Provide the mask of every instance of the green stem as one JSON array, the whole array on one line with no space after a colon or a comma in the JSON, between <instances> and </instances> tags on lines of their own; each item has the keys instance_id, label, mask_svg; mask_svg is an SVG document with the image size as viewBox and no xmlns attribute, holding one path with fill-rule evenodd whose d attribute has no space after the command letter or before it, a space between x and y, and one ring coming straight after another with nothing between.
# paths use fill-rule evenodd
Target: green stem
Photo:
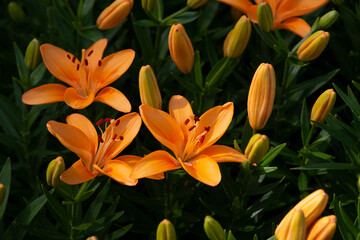
<instances>
[{"instance_id":1,"label":"green stem","mask_svg":"<svg viewBox=\"0 0 360 240\"><path fill-rule=\"evenodd\" d=\"M155 53L154 60L156 61L158 57L159 48L161 37L163 31L163 27L158 27L156 31L155 46L154 45L155 49Z\"/></svg>"},{"instance_id":2,"label":"green stem","mask_svg":"<svg viewBox=\"0 0 360 240\"><path fill-rule=\"evenodd\" d=\"M187 6L183 8L167 17L160 21L161 22L161 26L162 25L168 21L185 12L190 9Z\"/></svg>"},{"instance_id":3,"label":"green stem","mask_svg":"<svg viewBox=\"0 0 360 240\"><path fill-rule=\"evenodd\" d=\"M87 189L90 182L91 181L86 181L88 182L83 183L80 188L75 198L75 201L78 201L79 199L86 190Z\"/></svg>"},{"instance_id":4,"label":"green stem","mask_svg":"<svg viewBox=\"0 0 360 240\"><path fill-rule=\"evenodd\" d=\"M90 30L98 28L97 27L97 25L92 25L88 26L80 27L80 30Z\"/></svg>"},{"instance_id":5,"label":"green stem","mask_svg":"<svg viewBox=\"0 0 360 240\"><path fill-rule=\"evenodd\" d=\"M284 93L287 88L291 83L288 83L289 69L289 62L288 57L285 61L283 76L282 81L282 89Z\"/></svg>"},{"instance_id":6,"label":"green stem","mask_svg":"<svg viewBox=\"0 0 360 240\"><path fill-rule=\"evenodd\" d=\"M308 135L306 139L304 148L307 149L308 149L309 145L313 132L315 128L313 125L312 125Z\"/></svg>"}]
</instances>

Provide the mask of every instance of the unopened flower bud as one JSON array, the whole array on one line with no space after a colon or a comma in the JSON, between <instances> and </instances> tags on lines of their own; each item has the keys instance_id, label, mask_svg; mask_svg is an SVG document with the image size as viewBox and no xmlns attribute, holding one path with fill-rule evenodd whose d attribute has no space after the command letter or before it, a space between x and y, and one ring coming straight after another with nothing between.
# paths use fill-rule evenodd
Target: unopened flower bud
<instances>
[{"instance_id":1,"label":"unopened flower bud","mask_svg":"<svg viewBox=\"0 0 360 240\"><path fill-rule=\"evenodd\" d=\"M344 0L331 0L333 4L339 6L343 4Z\"/></svg>"},{"instance_id":2,"label":"unopened flower bud","mask_svg":"<svg viewBox=\"0 0 360 240\"><path fill-rule=\"evenodd\" d=\"M129 14L132 8L133 4L133 0L115 0L112 4L107 7L99 16L96 23L99 29L102 30L110 29L115 27L119 25Z\"/></svg>"},{"instance_id":3,"label":"unopened flower bud","mask_svg":"<svg viewBox=\"0 0 360 240\"><path fill-rule=\"evenodd\" d=\"M25 65L28 70L33 70L37 67L41 60L40 48L40 44L38 40L35 37L29 44L26 50L24 59Z\"/></svg>"},{"instance_id":4,"label":"unopened flower bud","mask_svg":"<svg viewBox=\"0 0 360 240\"><path fill-rule=\"evenodd\" d=\"M326 29L333 25L337 20L339 16L339 13L335 10L331 10L333 11L330 11L321 17L319 21L319 27L322 29Z\"/></svg>"},{"instance_id":5,"label":"unopened flower bud","mask_svg":"<svg viewBox=\"0 0 360 240\"><path fill-rule=\"evenodd\" d=\"M261 159L265 156L268 151L269 147L269 140L267 136L265 135L258 134L254 134L249 141L245 150L245 154L251 164L260 162Z\"/></svg>"},{"instance_id":6,"label":"unopened flower bud","mask_svg":"<svg viewBox=\"0 0 360 240\"><path fill-rule=\"evenodd\" d=\"M97 240L99 239L95 236L90 236L92 237L89 237L85 240Z\"/></svg>"},{"instance_id":7,"label":"unopened flower bud","mask_svg":"<svg viewBox=\"0 0 360 240\"><path fill-rule=\"evenodd\" d=\"M17 23L21 23L25 21L26 16L23 10L19 4L15 2L10 2L8 5L8 12L10 16L10 17L13 21Z\"/></svg>"},{"instance_id":8,"label":"unopened flower bud","mask_svg":"<svg viewBox=\"0 0 360 240\"><path fill-rule=\"evenodd\" d=\"M173 225L169 220L165 219L158 225L156 236L156 240L176 240L176 234L175 229Z\"/></svg>"},{"instance_id":9,"label":"unopened flower bud","mask_svg":"<svg viewBox=\"0 0 360 240\"><path fill-rule=\"evenodd\" d=\"M319 219L313 224L312 225L308 231L307 238L307 240L331 240L333 237L335 233L336 229L336 223L337 219L335 215L331 215Z\"/></svg>"},{"instance_id":10,"label":"unopened flower bud","mask_svg":"<svg viewBox=\"0 0 360 240\"><path fill-rule=\"evenodd\" d=\"M320 95L313 106L311 113L311 121L315 121L318 122L323 123L329 114L333 107L335 103L336 99L336 94L333 89L328 89ZM311 125L316 126L315 122L311 122Z\"/></svg>"},{"instance_id":11,"label":"unopened flower bud","mask_svg":"<svg viewBox=\"0 0 360 240\"><path fill-rule=\"evenodd\" d=\"M141 68L139 74L139 86L141 102L142 104L146 104L154 108L161 109L162 101L160 92L156 78L151 66L147 65Z\"/></svg>"},{"instance_id":12,"label":"unopened flower bud","mask_svg":"<svg viewBox=\"0 0 360 240\"><path fill-rule=\"evenodd\" d=\"M154 10L157 4L157 0L142 0L141 3L142 3L142 7L145 11L150 12Z\"/></svg>"},{"instance_id":13,"label":"unopened flower bud","mask_svg":"<svg viewBox=\"0 0 360 240\"><path fill-rule=\"evenodd\" d=\"M177 24L172 26L169 33L168 42L170 54L172 59L176 65L179 70L185 74L191 73L193 67L194 61L194 50L191 42L182 24Z\"/></svg>"},{"instance_id":14,"label":"unopened flower bud","mask_svg":"<svg viewBox=\"0 0 360 240\"><path fill-rule=\"evenodd\" d=\"M273 15L271 7L268 2L262 2L258 4L257 10L257 14L258 24L260 28L263 32L270 32L273 28Z\"/></svg>"},{"instance_id":15,"label":"unopened flower bud","mask_svg":"<svg viewBox=\"0 0 360 240\"><path fill-rule=\"evenodd\" d=\"M207 236L210 240L223 240L224 238L224 230L220 224L220 223L210 216L206 216L204 222L204 229Z\"/></svg>"},{"instance_id":16,"label":"unopened flower bud","mask_svg":"<svg viewBox=\"0 0 360 240\"><path fill-rule=\"evenodd\" d=\"M282 227L283 228L279 229L280 224L275 232L276 239L279 240L305 240L306 236L306 228L305 217L303 211L300 209L293 209L289 217L288 217L285 222L283 218L282 225Z\"/></svg>"},{"instance_id":17,"label":"unopened flower bud","mask_svg":"<svg viewBox=\"0 0 360 240\"><path fill-rule=\"evenodd\" d=\"M249 18L247 18L244 14L237 22L235 26L228 34L224 42L223 50L224 52L224 56L226 56L232 59L234 59L238 57L242 54L246 47L248 43L251 33L251 22Z\"/></svg>"},{"instance_id":18,"label":"unopened flower bud","mask_svg":"<svg viewBox=\"0 0 360 240\"><path fill-rule=\"evenodd\" d=\"M329 40L330 34L321 30L319 30L308 37L300 46L297 51L297 55L299 60L302 61L308 61L316 59L319 55L323 52L327 45Z\"/></svg>"},{"instance_id":19,"label":"unopened flower bud","mask_svg":"<svg viewBox=\"0 0 360 240\"><path fill-rule=\"evenodd\" d=\"M63 158L60 156L50 162L47 169L46 174L47 185L54 187L52 188L56 188L62 185L62 181L60 179L60 175L64 172L65 168L65 164Z\"/></svg>"},{"instance_id":20,"label":"unopened flower bud","mask_svg":"<svg viewBox=\"0 0 360 240\"><path fill-rule=\"evenodd\" d=\"M210 1L208 0L187 0L187 6L192 9L196 9L208 3Z\"/></svg>"},{"instance_id":21,"label":"unopened flower bud","mask_svg":"<svg viewBox=\"0 0 360 240\"><path fill-rule=\"evenodd\" d=\"M275 96L276 82L275 73L274 69L271 64L263 63L258 67L255 73L252 80L249 91L247 105L248 114L250 126L255 130L262 129L266 124L271 114L273 106Z\"/></svg>"},{"instance_id":22,"label":"unopened flower bud","mask_svg":"<svg viewBox=\"0 0 360 240\"><path fill-rule=\"evenodd\" d=\"M5 198L6 192L6 190L5 186L1 183L0 184L0 206L1 206Z\"/></svg>"}]
</instances>

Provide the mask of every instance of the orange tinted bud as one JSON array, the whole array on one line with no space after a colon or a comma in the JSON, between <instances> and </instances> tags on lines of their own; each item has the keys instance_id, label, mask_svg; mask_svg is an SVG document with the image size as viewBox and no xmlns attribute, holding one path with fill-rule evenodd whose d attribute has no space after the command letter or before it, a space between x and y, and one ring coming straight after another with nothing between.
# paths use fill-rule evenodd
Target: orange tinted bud
<instances>
[{"instance_id":1,"label":"orange tinted bud","mask_svg":"<svg viewBox=\"0 0 360 240\"><path fill-rule=\"evenodd\" d=\"M160 92L156 78L151 66L147 65L148 66L144 66L140 69L139 76L139 84L140 96L142 104L146 104L154 108L161 109L162 101Z\"/></svg>"},{"instance_id":2,"label":"orange tinted bud","mask_svg":"<svg viewBox=\"0 0 360 240\"><path fill-rule=\"evenodd\" d=\"M99 29L104 30L113 28L120 24L129 14L131 10L133 4L133 0L116 0L101 13L98 18L96 23Z\"/></svg>"},{"instance_id":3,"label":"orange tinted bud","mask_svg":"<svg viewBox=\"0 0 360 240\"><path fill-rule=\"evenodd\" d=\"M251 33L251 22L249 18L247 18L244 14L237 22L235 26L228 34L224 42L223 48L224 54L224 56L226 56L232 59L234 59L241 55L245 49L248 43Z\"/></svg>"},{"instance_id":4,"label":"orange tinted bud","mask_svg":"<svg viewBox=\"0 0 360 240\"><path fill-rule=\"evenodd\" d=\"M322 93L318 98L313 106L311 113L311 121L314 121L318 122L323 123L329 114L333 107L335 103L336 99L336 93L332 90L334 89L329 89ZM316 126L316 124L312 122L311 123L311 125Z\"/></svg>"},{"instance_id":5,"label":"orange tinted bud","mask_svg":"<svg viewBox=\"0 0 360 240\"><path fill-rule=\"evenodd\" d=\"M286 222L283 222L282 228L280 230L276 229L275 234L277 240L305 240L306 236L306 228L305 217L303 211L300 209L293 209L291 212L290 216L286 219Z\"/></svg>"},{"instance_id":6,"label":"orange tinted bud","mask_svg":"<svg viewBox=\"0 0 360 240\"><path fill-rule=\"evenodd\" d=\"M248 98L247 107L250 126L255 130L262 129L266 124L271 114L273 106L275 95L276 83L275 72L271 64L263 63L258 67L253 77L249 91Z\"/></svg>"},{"instance_id":7,"label":"orange tinted bud","mask_svg":"<svg viewBox=\"0 0 360 240\"><path fill-rule=\"evenodd\" d=\"M194 50L191 42L182 24L178 24L176 25L172 25L169 35L168 40L169 49L171 57L174 62L180 71L186 74L190 73L192 71L194 60Z\"/></svg>"},{"instance_id":8,"label":"orange tinted bud","mask_svg":"<svg viewBox=\"0 0 360 240\"><path fill-rule=\"evenodd\" d=\"M336 220L337 220L335 215L331 215L319 219L314 223L308 231L308 233L307 240L331 240L333 237L335 233L336 229Z\"/></svg>"},{"instance_id":9,"label":"orange tinted bud","mask_svg":"<svg viewBox=\"0 0 360 240\"><path fill-rule=\"evenodd\" d=\"M321 30L316 32L307 38L300 46L297 51L298 59L302 61L308 61L316 59L323 51L326 47L328 43L330 35L328 32L325 32Z\"/></svg>"},{"instance_id":10,"label":"orange tinted bud","mask_svg":"<svg viewBox=\"0 0 360 240\"><path fill-rule=\"evenodd\" d=\"M175 229L173 225L169 220L165 219L158 225L156 236L156 240L176 240L176 234Z\"/></svg>"}]
</instances>

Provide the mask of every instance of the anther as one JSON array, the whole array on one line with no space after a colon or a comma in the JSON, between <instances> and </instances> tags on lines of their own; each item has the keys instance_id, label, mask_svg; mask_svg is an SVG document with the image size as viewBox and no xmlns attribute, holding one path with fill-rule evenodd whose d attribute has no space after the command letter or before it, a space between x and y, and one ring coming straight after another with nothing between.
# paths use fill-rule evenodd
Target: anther
<instances>
[{"instance_id":1,"label":"anther","mask_svg":"<svg viewBox=\"0 0 360 240\"><path fill-rule=\"evenodd\" d=\"M104 121L104 119L100 119L96 124L97 126L101 125Z\"/></svg>"},{"instance_id":2,"label":"anther","mask_svg":"<svg viewBox=\"0 0 360 240\"><path fill-rule=\"evenodd\" d=\"M118 119L117 121L116 119L115 126L118 126L120 122L120 119Z\"/></svg>"},{"instance_id":3,"label":"anther","mask_svg":"<svg viewBox=\"0 0 360 240\"><path fill-rule=\"evenodd\" d=\"M72 62L75 63L76 57L74 56L73 55Z\"/></svg>"},{"instance_id":4,"label":"anther","mask_svg":"<svg viewBox=\"0 0 360 240\"><path fill-rule=\"evenodd\" d=\"M122 140L125 138L123 136L119 136L119 139Z\"/></svg>"},{"instance_id":5,"label":"anther","mask_svg":"<svg viewBox=\"0 0 360 240\"><path fill-rule=\"evenodd\" d=\"M77 72L79 69L80 65L78 63L77 66Z\"/></svg>"},{"instance_id":6,"label":"anther","mask_svg":"<svg viewBox=\"0 0 360 240\"><path fill-rule=\"evenodd\" d=\"M198 122L199 121L201 120L197 117L194 117L194 120Z\"/></svg>"},{"instance_id":7,"label":"anther","mask_svg":"<svg viewBox=\"0 0 360 240\"><path fill-rule=\"evenodd\" d=\"M114 134L113 138L111 139L114 141L116 139L117 135L118 134Z\"/></svg>"},{"instance_id":8,"label":"anther","mask_svg":"<svg viewBox=\"0 0 360 240\"><path fill-rule=\"evenodd\" d=\"M88 54L88 57L90 57L90 55L95 51L91 50Z\"/></svg>"},{"instance_id":9,"label":"anther","mask_svg":"<svg viewBox=\"0 0 360 240\"><path fill-rule=\"evenodd\" d=\"M193 130L196 126L194 125L192 126L187 130L189 131Z\"/></svg>"},{"instance_id":10,"label":"anther","mask_svg":"<svg viewBox=\"0 0 360 240\"><path fill-rule=\"evenodd\" d=\"M70 55L68 54L67 53L67 58L70 59L71 59Z\"/></svg>"},{"instance_id":11,"label":"anther","mask_svg":"<svg viewBox=\"0 0 360 240\"><path fill-rule=\"evenodd\" d=\"M84 60L85 66L88 66L88 60L86 59Z\"/></svg>"},{"instance_id":12,"label":"anther","mask_svg":"<svg viewBox=\"0 0 360 240\"><path fill-rule=\"evenodd\" d=\"M206 127L205 126L205 131L209 132L210 130L210 126Z\"/></svg>"},{"instance_id":13,"label":"anther","mask_svg":"<svg viewBox=\"0 0 360 240\"><path fill-rule=\"evenodd\" d=\"M101 143L105 142L104 141L100 135L98 135L98 139L100 142Z\"/></svg>"},{"instance_id":14,"label":"anther","mask_svg":"<svg viewBox=\"0 0 360 240\"><path fill-rule=\"evenodd\" d=\"M187 125L189 123L190 119L186 119L185 121L185 125Z\"/></svg>"},{"instance_id":15,"label":"anther","mask_svg":"<svg viewBox=\"0 0 360 240\"><path fill-rule=\"evenodd\" d=\"M100 67L102 63L102 61L100 59L98 62L98 66Z\"/></svg>"},{"instance_id":16,"label":"anther","mask_svg":"<svg viewBox=\"0 0 360 240\"><path fill-rule=\"evenodd\" d=\"M203 143L205 139L205 135L201 136L201 137L199 141L200 145L201 144Z\"/></svg>"},{"instance_id":17,"label":"anther","mask_svg":"<svg viewBox=\"0 0 360 240\"><path fill-rule=\"evenodd\" d=\"M112 119L110 118L105 118L104 121L107 122L111 122Z\"/></svg>"}]
</instances>

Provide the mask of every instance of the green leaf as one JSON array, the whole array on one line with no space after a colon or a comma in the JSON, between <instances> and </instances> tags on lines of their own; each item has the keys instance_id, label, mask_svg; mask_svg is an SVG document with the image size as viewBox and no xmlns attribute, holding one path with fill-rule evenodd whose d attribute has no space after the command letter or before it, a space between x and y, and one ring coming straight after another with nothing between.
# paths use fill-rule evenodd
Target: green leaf
<instances>
[{"instance_id":1,"label":"green leaf","mask_svg":"<svg viewBox=\"0 0 360 240\"><path fill-rule=\"evenodd\" d=\"M230 229L227 236L227 240L236 240L236 239L232 233L232 232Z\"/></svg>"},{"instance_id":2,"label":"green leaf","mask_svg":"<svg viewBox=\"0 0 360 240\"><path fill-rule=\"evenodd\" d=\"M195 56L193 72L195 80L195 82L201 89L203 86L203 78L201 69L200 54L198 50L195 51Z\"/></svg>"},{"instance_id":3,"label":"green leaf","mask_svg":"<svg viewBox=\"0 0 360 240\"><path fill-rule=\"evenodd\" d=\"M118 239L124 235L132 228L133 224L128 224L130 225L127 225L109 234L104 237L104 240L114 240Z\"/></svg>"},{"instance_id":4,"label":"green leaf","mask_svg":"<svg viewBox=\"0 0 360 240\"><path fill-rule=\"evenodd\" d=\"M261 166L268 166L273 160L282 150L286 145L286 143L283 143L271 149L262 159L259 164Z\"/></svg>"},{"instance_id":5,"label":"green leaf","mask_svg":"<svg viewBox=\"0 0 360 240\"><path fill-rule=\"evenodd\" d=\"M307 181L307 177L305 173L301 172L298 178L298 187L300 192L305 192L307 189L308 188L307 183L308 179Z\"/></svg>"},{"instance_id":6,"label":"green leaf","mask_svg":"<svg viewBox=\"0 0 360 240\"><path fill-rule=\"evenodd\" d=\"M199 16L199 15L198 11L188 11L179 15L173 19L171 19L163 23L164 24L168 26L179 23L184 24L192 22L198 18Z\"/></svg>"},{"instance_id":7,"label":"green leaf","mask_svg":"<svg viewBox=\"0 0 360 240\"><path fill-rule=\"evenodd\" d=\"M215 85L218 82L225 72L230 61L230 58L226 57L224 57L216 63L214 67L213 66L211 70L209 73L206 78L206 82L210 85L208 86L211 87Z\"/></svg>"},{"instance_id":8,"label":"green leaf","mask_svg":"<svg viewBox=\"0 0 360 240\"><path fill-rule=\"evenodd\" d=\"M195 94L200 94L202 93L202 89L195 84L194 84L188 80L190 79L185 79L181 78L173 73L170 74L186 89L191 92Z\"/></svg>"},{"instance_id":9,"label":"green leaf","mask_svg":"<svg viewBox=\"0 0 360 240\"><path fill-rule=\"evenodd\" d=\"M82 11L81 16L82 19L87 19L91 14L95 1L96 0L84 0L82 7ZM79 6L80 8L80 3ZM85 22L84 20L83 22Z\"/></svg>"},{"instance_id":10,"label":"green leaf","mask_svg":"<svg viewBox=\"0 0 360 240\"><path fill-rule=\"evenodd\" d=\"M49 230L45 230L40 228L37 228L33 226L27 225L21 223L17 223L21 228L25 229L28 234L33 235L39 237L43 239L60 240L68 240L72 239L70 237L58 232Z\"/></svg>"},{"instance_id":11,"label":"green leaf","mask_svg":"<svg viewBox=\"0 0 360 240\"><path fill-rule=\"evenodd\" d=\"M20 75L20 81L24 83L26 82L26 79L25 79L28 72L28 70L26 68L24 61L24 57L21 51L18 47L16 43L14 41L14 49L15 53L16 63L18 67L19 77Z\"/></svg>"},{"instance_id":12,"label":"green leaf","mask_svg":"<svg viewBox=\"0 0 360 240\"><path fill-rule=\"evenodd\" d=\"M1 220L5 212L7 204L10 191L11 187L11 161L8 157L0 173L0 182L4 185L6 189L6 193L2 204L0 206L0 220Z\"/></svg>"},{"instance_id":13,"label":"green leaf","mask_svg":"<svg viewBox=\"0 0 360 240\"><path fill-rule=\"evenodd\" d=\"M46 67L44 63L43 62L39 64L31 74L30 76L30 80L31 86L34 86L38 84L42 79L45 73L46 69Z\"/></svg>"},{"instance_id":14,"label":"green leaf","mask_svg":"<svg viewBox=\"0 0 360 240\"><path fill-rule=\"evenodd\" d=\"M343 239L350 240L355 240L357 235L357 231L355 227L353 222L351 221L347 215L342 209L340 202L339 202L337 197L334 195L333 205L334 207L334 211L337 218L337 224Z\"/></svg>"},{"instance_id":15,"label":"green leaf","mask_svg":"<svg viewBox=\"0 0 360 240\"><path fill-rule=\"evenodd\" d=\"M263 185L257 187L253 187L250 185L247 192L250 195L255 195L264 194L268 192L269 192L277 187L285 178L284 176L283 178L278 181L271 183Z\"/></svg>"},{"instance_id":16,"label":"green leaf","mask_svg":"<svg viewBox=\"0 0 360 240\"><path fill-rule=\"evenodd\" d=\"M160 25L160 23L156 21L148 19L140 19L142 20L137 20L136 23L138 26L147 27L156 27Z\"/></svg>"},{"instance_id":17,"label":"green leaf","mask_svg":"<svg viewBox=\"0 0 360 240\"><path fill-rule=\"evenodd\" d=\"M360 117L360 106L358 101L352 97L346 95L337 85L333 84L333 85L336 90L336 91L339 95L344 101L352 111L359 119ZM352 91L351 90L349 86L348 89L349 95L353 95Z\"/></svg>"},{"instance_id":18,"label":"green leaf","mask_svg":"<svg viewBox=\"0 0 360 240\"><path fill-rule=\"evenodd\" d=\"M219 2L215 1L210 1L205 7L203 12L199 18L198 20L198 24L197 25L200 33L204 31L208 28L215 17L219 4Z\"/></svg>"},{"instance_id":19,"label":"green leaf","mask_svg":"<svg viewBox=\"0 0 360 240\"><path fill-rule=\"evenodd\" d=\"M261 175L270 173L275 171L279 168L275 167L269 167L257 166L252 172L253 175Z\"/></svg>"},{"instance_id":20,"label":"green leaf","mask_svg":"<svg viewBox=\"0 0 360 240\"><path fill-rule=\"evenodd\" d=\"M291 168L291 170L356 170L357 168L353 165L346 163L321 163L317 164L310 164L306 166L301 167Z\"/></svg>"},{"instance_id":21,"label":"green leaf","mask_svg":"<svg viewBox=\"0 0 360 240\"><path fill-rule=\"evenodd\" d=\"M110 187L110 181L107 181L107 182L96 197L88 209L84 218L84 222L93 220L91 219L96 219L99 215L101 208L104 202L107 195L108 191Z\"/></svg>"},{"instance_id":22,"label":"green leaf","mask_svg":"<svg viewBox=\"0 0 360 240\"><path fill-rule=\"evenodd\" d=\"M309 130L310 123L307 106L306 104L306 100L304 98L303 103L303 104L301 112L300 121L301 132L302 142L304 146L306 144L306 140L308 136L309 132L310 128Z\"/></svg>"},{"instance_id":23,"label":"green leaf","mask_svg":"<svg viewBox=\"0 0 360 240\"><path fill-rule=\"evenodd\" d=\"M253 130L250 125L249 123L249 119L247 118L244 126L243 129L242 137L241 142L241 149L244 149L244 152L249 141L253 134Z\"/></svg>"}]
</instances>

